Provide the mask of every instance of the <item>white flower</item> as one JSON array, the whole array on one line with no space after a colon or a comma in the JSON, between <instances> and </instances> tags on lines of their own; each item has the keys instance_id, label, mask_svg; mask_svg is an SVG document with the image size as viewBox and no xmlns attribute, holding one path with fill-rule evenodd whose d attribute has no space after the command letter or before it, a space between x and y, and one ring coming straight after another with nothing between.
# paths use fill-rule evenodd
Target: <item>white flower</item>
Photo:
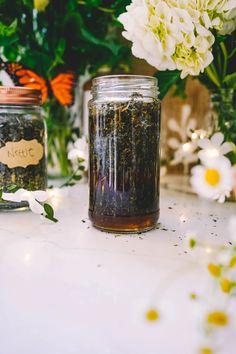
<instances>
[{"instance_id":1,"label":"white flower","mask_svg":"<svg viewBox=\"0 0 236 354\"><path fill-rule=\"evenodd\" d=\"M82 138L77 139L75 143L73 145L68 154L68 159L72 161L78 161L78 159L82 159L84 160L84 164L87 170L88 164L88 144L85 136L80 137Z\"/></svg>"},{"instance_id":2,"label":"white flower","mask_svg":"<svg viewBox=\"0 0 236 354\"><path fill-rule=\"evenodd\" d=\"M145 0L133 0L131 4L126 8L127 12L119 16L119 20L123 25L125 30L122 36L133 42L132 51L134 55L145 60L159 70L172 70L177 69L181 71L181 78L185 78L188 75L199 75L213 61L212 48L215 38L213 34L217 31L224 35L230 33L236 28L236 18L235 11L236 7L235 0Z\"/></svg>"},{"instance_id":3,"label":"white flower","mask_svg":"<svg viewBox=\"0 0 236 354\"><path fill-rule=\"evenodd\" d=\"M204 166L196 166L192 169L192 173L191 182L193 190L198 194L203 197L214 200L217 200L221 203L225 201L225 197L229 197L232 190L233 182L232 170L230 162L226 158L218 157L220 158L208 159L204 159Z\"/></svg>"},{"instance_id":4,"label":"white flower","mask_svg":"<svg viewBox=\"0 0 236 354\"><path fill-rule=\"evenodd\" d=\"M24 202L22 201L28 202L29 206L29 207L34 213L38 214L42 214L44 213L44 209L42 205L40 203L46 202L48 198L48 193L45 191L39 191L41 190L35 191L28 191L24 189L21 188L14 193L3 193L2 198L2 199L6 201L19 202Z\"/></svg>"},{"instance_id":5,"label":"white flower","mask_svg":"<svg viewBox=\"0 0 236 354\"><path fill-rule=\"evenodd\" d=\"M193 162L196 162L198 158L196 153L197 145L197 141L188 141L188 137L191 136L191 132L196 128L197 121L190 116L191 112L191 107L185 103L182 108L181 119L179 125L174 118L169 119L168 124L168 128L173 132L178 133L178 139L173 137L168 139L168 146L174 150L176 150L174 154L174 158L171 164L176 165L180 163L183 163L187 165Z\"/></svg>"},{"instance_id":6,"label":"white flower","mask_svg":"<svg viewBox=\"0 0 236 354\"><path fill-rule=\"evenodd\" d=\"M224 142L226 143L223 143L224 139L224 135L220 132L214 134L211 138L212 139L203 139L199 140L198 144L201 149L202 147L202 149L198 154L199 158L203 161L206 159L210 159L215 158L222 157L226 154L232 151L232 147L230 143ZM225 159L229 160L226 158L225 158Z\"/></svg>"}]
</instances>

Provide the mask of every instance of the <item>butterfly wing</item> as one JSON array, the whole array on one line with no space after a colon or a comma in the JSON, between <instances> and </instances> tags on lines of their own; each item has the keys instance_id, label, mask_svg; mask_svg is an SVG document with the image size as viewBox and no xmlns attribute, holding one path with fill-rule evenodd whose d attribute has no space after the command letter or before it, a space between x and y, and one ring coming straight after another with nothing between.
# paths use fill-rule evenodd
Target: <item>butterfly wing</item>
<instances>
[{"instance_id":1,"label":"butterfly wing","mask_svg":"<svg viewBox=\"0 0 236 354\"><path fill-rule=\"evenodd\" d=\"M54 95L61 105L70 106L73 104L74 98L74 90L77 77L76 73L70 72L66 72L68 73L61 73L59 74L53 79L50 82L51 89Z\"/></svg>"},{"instance_id":2,"label":"butterfly wing","mask_svg":"<svg viewBox=\"0 0 236 354\"><path fill-rule=\"evenodd\" d=\"M47 81L42 77L26 67L24 65L16 63L10 63L1 61L1 63L0 68L6 71L6 72L10 77L13 81L15 85L17 85L30 88L37 89L41 91L42 99L43 104L46 100L48 96L48 90Z\"/></svg>"}]
</instances>

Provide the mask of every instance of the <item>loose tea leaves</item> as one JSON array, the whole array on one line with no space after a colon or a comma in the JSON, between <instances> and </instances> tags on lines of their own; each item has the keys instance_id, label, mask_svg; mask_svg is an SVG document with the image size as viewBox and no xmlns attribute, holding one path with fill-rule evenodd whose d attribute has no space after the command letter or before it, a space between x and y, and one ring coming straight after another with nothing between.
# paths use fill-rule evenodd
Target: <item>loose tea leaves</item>
<instances>
[{"instance_id":1,"label":"loose tea leaves","mask_svg":"<svg viewBox=\"0 0 236 354\"><path fill-rule=\"evenodd\" d=\"M90 104L90 215L92 219L96 218L96 220L113 217L113 222L119 218L126 218L127 223L137 223L140 218L147 220L152 217L157 218L159 206L159 155L160 119L160 104L159 100L153 99L145 100L141 94L134 93L128 101Z\"/></svg>"}]
</instances>

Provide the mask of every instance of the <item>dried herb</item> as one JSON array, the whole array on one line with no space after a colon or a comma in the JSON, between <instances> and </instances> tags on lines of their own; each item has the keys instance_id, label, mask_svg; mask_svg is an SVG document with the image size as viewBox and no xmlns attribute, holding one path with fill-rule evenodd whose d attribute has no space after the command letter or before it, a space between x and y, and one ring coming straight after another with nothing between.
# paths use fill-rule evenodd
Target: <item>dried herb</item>
<instances>
[{"instance_id":1,"label":"dried herb","mask_svg":"<svg viewBox=\"0 0 236 354\"><path fill-rule=\"evenodd\" d=\"M24 111L13 109L0 109L0 149L6 146L7 142L18 142L22 140L31 141L35 140L43 147L43 151L45 151L45 127L43 120L34 112L27 109ZM17 185L17 187L26 189L30 191L35 190L45 190L47 186L46 163L46 157L44 152L42 157L37 164L29 165L25 167L16 167L10 168L7 164L0 162L0 186L4 188L7 192L7 186L12 185ZM27 203L8 203L3 203L0 207L5 208L17 207ZM23 150L21 153L25 153Z\"/></svg>"},{"instance_id":2,"label":"dried herb","mask_svg":"<svg viewBox=\"0 0 236 354\"><path fill-rule=\"evenodd\" d=\"M154 225L157 220L159 208L159 154L160 116L160 101L152 99L147 102L140 94L134 93L129 101L91 104L90 111L90 216L96 226L113 229L129 230L147 228Z\"/></svg>"}]
</instances>

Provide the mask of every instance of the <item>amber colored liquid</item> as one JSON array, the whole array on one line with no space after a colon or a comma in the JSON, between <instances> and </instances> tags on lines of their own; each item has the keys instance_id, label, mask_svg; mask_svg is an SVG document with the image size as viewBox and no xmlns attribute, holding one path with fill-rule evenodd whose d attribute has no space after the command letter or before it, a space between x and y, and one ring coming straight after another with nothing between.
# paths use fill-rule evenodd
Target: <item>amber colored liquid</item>
<instances>
[{"instance_id":1,"label":"amber colored liquid","mask_svg":"<svg viewBox=\"0 0 236 354\"><path fill-rule=\"evenodd\" d=\"M117 232L122 233L130 233L143 232L148 231L156 227L157 222L159 217L159 209L158 212L147 215L135 216L108 216L95 214L89 210L89 216L92 221L94 226L99 229L105 231Z\"/></svg>"}]
</instances>

